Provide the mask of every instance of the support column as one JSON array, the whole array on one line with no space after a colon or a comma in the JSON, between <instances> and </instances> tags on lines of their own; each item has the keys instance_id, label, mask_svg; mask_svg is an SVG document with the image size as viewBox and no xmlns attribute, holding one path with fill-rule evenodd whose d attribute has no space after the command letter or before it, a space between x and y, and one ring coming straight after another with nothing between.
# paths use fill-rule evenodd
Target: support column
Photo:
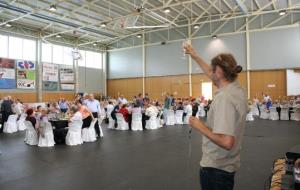
<instances>
[{"instance_id":1,"label":"support column","mask_svg":"<svg viewBox=\"0 0 300 190\"><path fill-rule=\"evenodd\" d=\"M249 27L248 18L246 18L246 56L247 60L246 61L247 77L247 95L249 100L250 96L250 85L251 87L250 71L251 67L250 66L250 40Z\"/></svg>"},{"instance_id":2,"label":"support column","mask_svg":"<svg viewBox=\"0 0 300 190\"><path fill-rule=\"evenodd\" d=\"M102 54L102 70L103 78L102 76L103 84L103 88L104 92L103 92L106 97L107 95L107 51L105 48L105 50Z\"/></svg>"},{"instance_id":3,"label":"support column","mask_svg":"<svg viewBox=\"0 0 300 190\"><path fill-rule=\"evenodd\" d=\"M42 87L42 80L43 76L42 69L42 43L41 39L38 39L36 42L36 53L37 57L36 68L36 89L37 97L36 101L38 102L42 102L43 101L42 94L43 96Z\"/></svg>"},{"instance_id":4,"label":"support column","mask_svg":"<svg viewBox=\"0 0 300 190\"><path fill-rule=\"evenodd\" d=\"M187 56L188 58L188 67L189 83L189 96L192 96L192 60L191 56ZM189 43L192 43L191 38L192 38L191 27L191 21L189 18L188 23L188 37Z\"/></svg>"},{"instance_id":5,"label":"support column","mask_svg":"<svg viewBox=\"0 0 300 190\"><path fill-rule=\"evenodd\" d=\"M142 36L143 36L142 43L142 63L143 67L141 68L143 68L142 79L142 92L144 97L145 95L145 84L146 68L146 60L145 45L145 35L144 30Z\"/></svg>"},{"instance_id":6,"label":"support column","mask_svg":"<svg viewBox=\"0 0 300 190\"><path fill-rule=\"evenodd\" d=\"M77 94L79 91L79 81L78 83L79 79L78 81L79 76L78 67L78 59L73 59L73 68L75 76L75 93Z\"/></svg>"}]
</instances>

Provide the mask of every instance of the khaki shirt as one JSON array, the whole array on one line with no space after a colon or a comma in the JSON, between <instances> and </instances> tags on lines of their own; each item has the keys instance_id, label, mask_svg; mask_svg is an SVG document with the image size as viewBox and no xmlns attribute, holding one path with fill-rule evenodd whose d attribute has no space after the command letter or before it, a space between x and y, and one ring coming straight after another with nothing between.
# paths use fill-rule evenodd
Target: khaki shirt
<instances>
[{"instance_id":1,"label":"khaki shirt","mask_svg":"<svg viewBox=\"0 0 300 190\"><path fill-rule=\"evenodd\" d=\"M242 140L244 132L247 110L247 100L245 92L242 88L237 81L235 81L220 89L216 92L215 97L210 107L208 114L207 121L206 125L211 129L213 133L227 135L235 137L235 142L233 148L229 151L217 145L203 135L202 149L203 153L202 158L200 165L203 167L211 167L223 170L230 172L234 172L238 170L240 166L240 153Z\"/></svg>"}]
</instances>

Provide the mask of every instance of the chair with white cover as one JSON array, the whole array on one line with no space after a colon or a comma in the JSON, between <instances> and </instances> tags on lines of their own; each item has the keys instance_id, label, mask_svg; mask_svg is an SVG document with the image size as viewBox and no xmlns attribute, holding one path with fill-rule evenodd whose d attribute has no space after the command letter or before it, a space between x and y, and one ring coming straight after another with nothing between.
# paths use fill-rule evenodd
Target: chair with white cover
<instances>
[{"instance_id":1,"label":"chair with white cover","mask_svg":"<svg viewBox=\"0 0 300 190\"><path fill-rule=\"evenodd\" d=\"M87 128L83 128L82 131L82 141L85 142L92 142L96 141L96 136L95 127L94 129L95 124L97 121L97 119L94 119L91 123L89 127ZM99 127L100 129L100 126Z\"/></svg>"},{"instance_id":2,"label":"chair with white cover","mask_svg":"<svg viewBox=\"0 0 300 190\"><path fill-rule=\"evenodd\" d=\"M300 108L294 108L293 112L295 113L291 113L291 120L298 121L300 121Z\"/></svg>"},{"instance_id":3,"label":"chair with white cover","mask_svg":"<svg viewBox=\"0 0 300 190\"><path fill-rule=\"evenodd\" d=\"M277 111L276 108L277 107L270 107L270 118L268 119L273 120L279 120L279 116Z\"/></svg>"},{"instance_id":4,"label":"chair with white cover","mask_svg":"<svg viewBox=\"0 0 300 190\"><path fill-rule=\"evenodd\" d=\"M159 126L157 122L157 116L153 114L154 115L149 116L151 117L146 121L146 129L147 129L150 130L148 129L154 130L152 129L157 129Z\"/></svg>"},{"instance_id":5,"label":"chair with white cover","mask_svg":"<svg viewBox=\"0 0 300 190\"><path fill-rule=\"evenodd\" d=\"M132 116L132 120L131 129L134 131L143 130L142 123L142 114L138 113L133 113Z\"/></svg>"},{"instance_id":6,"label":"chair with white cover","mask_svg":"<svg viewBox=\"0 0 300 190\"><path fill-rule=\"evenodd\" d=\"M183 110L176 110L175 115L176 120L176 124L183 124Z\"/></svg>"},{"instance_id":7,"label":"chair with white cover","mask_svg":"<svg viewBox=\"0 0 300 190\"><path fill-rule=\"evenodd\" d=\"M260 114L261 112L260 117L262 119L269 119L270 115L267 111L267 110L263 104L261 107L260 105Z\"/></svg>"},{"instance_id":8,"label":"chair with white cover","mask_svg":"<svg viewBox=\"0 0 300 190\"><path fill-rule=\"evenodd\" d=\"M6 133L13 133L18 131L17 126L17 119L18 115L16 114L12 114L14 115L10 115L8 118L7 122L4 123L4 125L3 132Z\"/></svg>"},{"instance_id":9,"label":"chair with white cover","mask_svg":"<svg viewBox=\"0 0 300 190\"><path fill-rule=\"evenodd\" d=\"M102 126L101 125L103 120L104 120L105 116L103 117L104 116L100 116L98 119L98 123L100 132L100 137L103 137L104 135L102 130Z\"/></svg>"},{"instance_id":10,"label":"chair with white cover","mask_svg":"<svg viewBox=\"0 0 300 190\"><path fill-rule=\"evenodd\" d=\"M39 141L38 146L41 147L53 147L55 143L54 139L53 130L51 123L47 121L48 122L42 121L41 120L40 127L42 127L42 133L44 134L40 134L39 139Z\"/></svg>"},{"instance_id":11,"label":"chair with white cover","mask_svg":"<svg viewBox=\"0 0 300 190\"><path fill-rule=\"evenodd\" d=\"M256 105L251 105L251 111L253 116L259 116L259 111Z\"/></svg>"},{"instance_id":12,"label":"chair with white cover","mask_svg":"<svg viewBox=\"0 0 300 190\"><path fill-rule=\"evenodd\" d=\"M246 121L254 121L254 119L253 115L251 111L249 111L246 116Z\"/></svg>"},{"instance_id":13,"label":"chair with white cover","mask_svg":"<svg viewBox=\"0 0 300 190\"><path fill-rule=\"evenodd\" d=\"M204 104L201 103L198 107L198 111L197 116L200 117L205 117L205 115Z\"/></svg>"},{"instance_id":14,"label":"chair with white cover","mask_svg":"<svg viewBox=\"0 0 300 190\"><path fill-rule=\"evenodd\" d=\"M25 122L24 124L27 115L24 113L22 113L18 121L17 122L18 129L19 131L23 131L27 129L26 128Z\"/></svg>"},{"instance_id":15,"label":"chair with white cover","mask_svg":"<svg viewBox=\"0 0 300 190\"><path fill-rule=\"evenodd\" d=\"M175 125L175 115L173 110L166 110L165 114L166 112L166 125Z\"/></svg>"},{"instance_id":16,"label":"chair with white cover","mask_svg":"<svg viewBox=\"0 0 300 190\"><path fill-rule=\"evenodd\" d=\"M34 127L30 121L25 121L24 123L26 127L26 133L25 138L24 140L26 144L31 145L37 145L38 143L38 136L36 131Z\"/></svg>"},{"instance_id":17,"label":"chair with white cover","mask_svg":"<svg viewBox=\"0 0 300 190\"><path fill-rule=\"evenodd\" d=\"M108 124L108 128L111 129L115 129L114 125L115 127L115 121L111 116L109 113L108 117L109 123Z\"/></svg>"},{"instance_id":18,"label":"chair with white cover","mask_svg":"<svg viewBox=\"0 0 300 190\"><path fill-rule=\"evenodd\" d=\"M282 108L281 109L280 116L280 120L289 120L289 108L285 107L284 107Z\"/></svg>"},{"instance_id":19,"label":"chair with white cover","mask_svg":"<svg viewBox=\"0 0 300 190\"><path fill-rule=\"evenodd\" d=\"M83 142L81 134L81 131L83 122L78 120L70 123L69 126L68 132L65 140L67 145L73 146L76 145L82 144ZM94 129L94 125L92 128Z\"/></svg>"},{"instance_id":20,"label":"chair with white cover","mask_svg":"<svg viewBox=\"0 0 300 190\"><path fill-rule=\"evenodd\" d=\"M163 110L159 111L158 116L156 119L158 127L159 128L163 127L164 123L164 119L161 119L162 115L163 115L163 111L161 111Z\"/></svg>"},{"instance_id":21,"label":"chair with white cover","mask_svg":"<svg viewBox=\"0 0 300 190\"><path fill-rule=\"evenodd\" d=\"M128 124L125 120L122 114L120 113L116 113L118 127L115 129L120 130L127 130L129 129L129 125Z\"/></svg>"}]
</instances>

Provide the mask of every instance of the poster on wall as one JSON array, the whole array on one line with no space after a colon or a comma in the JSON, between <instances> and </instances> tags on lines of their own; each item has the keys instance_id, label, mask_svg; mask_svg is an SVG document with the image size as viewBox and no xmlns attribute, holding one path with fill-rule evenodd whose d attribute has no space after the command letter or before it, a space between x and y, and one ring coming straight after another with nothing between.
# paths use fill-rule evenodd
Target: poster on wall
<instances>
[{"instance_id":1,"label":"poster on wall","mask_svg":"<svg viewBox=\"0 0 300 190\"><path fill-rule=\"evenodd\" d=\"M43 90L48 91L57 91L58 89L58 82L44 81L43 84Z\"/></svg>"},{"instance_id":2,"label":"poster on wall","mask_svg":"<svg viewBox=\"0 0 300 190\"><path fill-rule=\"evenodd\" d=\"M0 89L12 89L16 88L15 71L15 60L3 58L0 58Z\"/></svg>"},{"instance_id":3,"label":"poster on wall","mask_svg":"<svg viewBox=\"0 0 300 190\"><path fill-rule=\"evenodd\" d=\"M18 60L16 61L17 69L17 88L24 89L34 89L35 87L36 78L35 65L36 64L31 61L22 60Z\"/></svg>"},{"instance_id":4,"label":"poster on wall","mask_svg":"<svg viewBox=\"0 0 300 190\"><path fill-rule=\"evenodd\" d=\"M61 90L71 90L69 91L75 90L75 85L73 84L61 84Z\"/></svg>"},{"instance_id":5,"label":"poster on wall","mask_svg":"<svg viewBox=\"0 0 300 190\"><path fill-rule=\"evenodd\" d=\"M58 65L53 64L43 63L43 81L58 82Z\"/></svg>"},{"instance_id":6,"label":"poster on wall","mask_svg":"<svg viewBox=\"0 0 300 190\"><path fill-rule=\"evenodd\" d=\"M74 83L74 72L72 68L60 68L60 82L63 83Z\"/></svg>"}]
</instances>

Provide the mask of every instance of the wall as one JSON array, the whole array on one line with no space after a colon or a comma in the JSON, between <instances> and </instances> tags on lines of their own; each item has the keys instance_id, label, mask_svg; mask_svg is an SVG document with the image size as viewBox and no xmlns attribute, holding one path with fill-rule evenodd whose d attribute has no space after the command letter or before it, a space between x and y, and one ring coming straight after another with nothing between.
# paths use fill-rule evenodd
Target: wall
<instances>
[{"instance_id":1,"label":"wall","mask_svg":"<svg viewBox=\"0 0 300 190\"><path fill-rule=\"evenodd\" d=\"M82 67L78 67L78 78L79 76L78 83L78 92L83 92L92 93L97 92L104 93L104 85L105 81L103 79L103 71L102 69L98 69Z\"/></svg>"}]
</instances>

